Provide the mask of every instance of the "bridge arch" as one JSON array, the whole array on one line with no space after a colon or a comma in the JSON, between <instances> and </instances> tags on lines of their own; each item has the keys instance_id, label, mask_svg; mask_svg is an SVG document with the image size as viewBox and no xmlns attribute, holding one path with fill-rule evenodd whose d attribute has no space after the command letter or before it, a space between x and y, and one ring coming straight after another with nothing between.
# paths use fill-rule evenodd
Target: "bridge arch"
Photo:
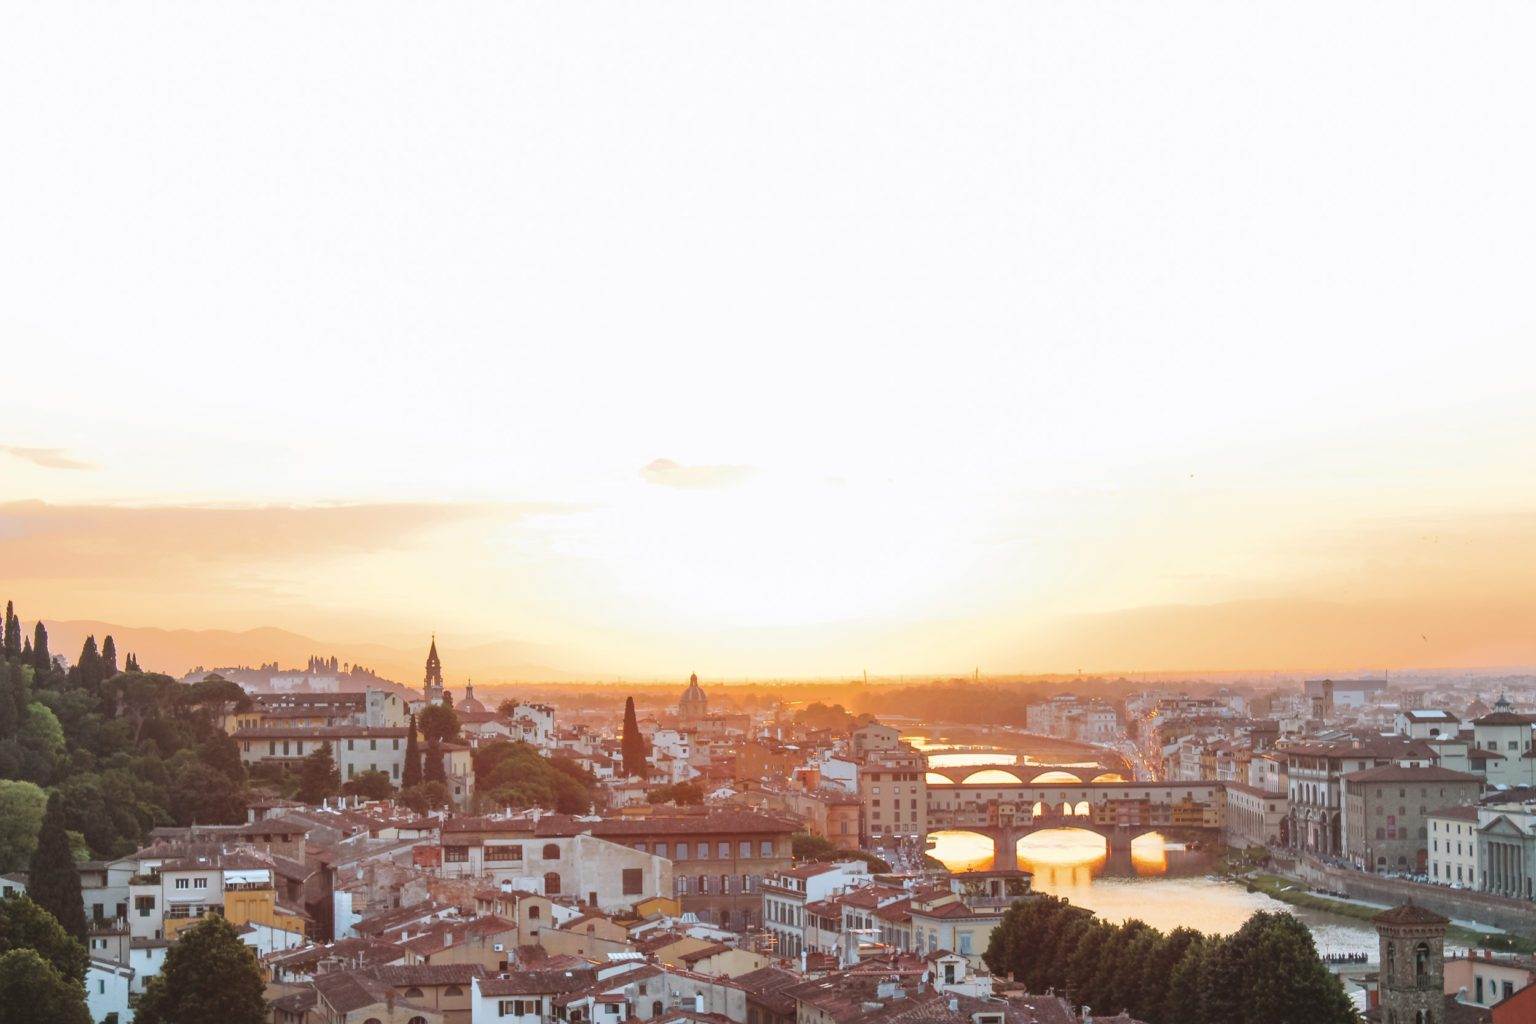
<instances>
[{"instance_id":1,"label":"bridge arch","mask_svg":"<svg viewBox=\"0 0 1536 1024\"><path fill-rule=\"evenodd\" d=\"M1090 780L1094 783L1122 783L1127 781L1119 772L1105 772Z\"/></svg>"},{"instance_id":2,"label":"bridge arch","mask_svg":"<svg viewBox=\"0 0 1536 1024\"><path fill-rule=\"evenodd\" d=\"M1039 774L1029 781L1033 784L1081 784L1083 780L1073 773L1058 769L1052 769Z\"/></svg>"}]
</instances>

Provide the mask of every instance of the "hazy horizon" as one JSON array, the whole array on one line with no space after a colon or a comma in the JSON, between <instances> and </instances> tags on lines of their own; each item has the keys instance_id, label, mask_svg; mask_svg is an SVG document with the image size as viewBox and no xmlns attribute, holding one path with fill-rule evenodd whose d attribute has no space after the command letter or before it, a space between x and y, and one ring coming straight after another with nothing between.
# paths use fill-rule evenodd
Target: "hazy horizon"
<instances>
[{"instance_id":1,"label":"hazy horizon","mask_svg":"<svg viewBox=\"0 0 1536 1024\"><path fill-rule=\"evenodd\" d=\"M839 6L466 4L449 11L391 2L103 8L61 1L0 14L0 69L5 137L26 140L25 158L0 163L8 196L0 305L0 591L25 617L206 630L285 629L330 643L409 650L435 631L507 648L497 659L566 673L771 678L1030 673L1536 666L1536 328L1528 299L1536 262L1534 7L1234 3L1184 6L851 3Z\"/></svg>"}]
</instances>

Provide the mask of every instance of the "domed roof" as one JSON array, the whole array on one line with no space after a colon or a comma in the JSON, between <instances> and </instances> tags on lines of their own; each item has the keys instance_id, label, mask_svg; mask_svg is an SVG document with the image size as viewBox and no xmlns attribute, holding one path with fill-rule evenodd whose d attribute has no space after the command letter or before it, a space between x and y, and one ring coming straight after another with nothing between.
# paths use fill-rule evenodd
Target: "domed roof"
<instances>
[{"instance_id":1,"label":"domed roof","mask_svg":"<svg viewBox=\"0 0 1536 1024\"><path fill-rule=\"evenodd\" d=\"M708 698L699 684L697 675L693 674L687 687L680 698L680 705L707 704Z\"/></svg>"},{"instance_id":2,"label":"domed roof","mask_svg":"<svg viewBox=\"0 0 1536 1024\"><path fill-rule=\"evenodd\" d=\"M481 713L487 710L486 706L475 697L472 683L468 683L466 687L466 696L456 703L456 710L460 712L475 713Z\"/></svg>"}]
</instances>

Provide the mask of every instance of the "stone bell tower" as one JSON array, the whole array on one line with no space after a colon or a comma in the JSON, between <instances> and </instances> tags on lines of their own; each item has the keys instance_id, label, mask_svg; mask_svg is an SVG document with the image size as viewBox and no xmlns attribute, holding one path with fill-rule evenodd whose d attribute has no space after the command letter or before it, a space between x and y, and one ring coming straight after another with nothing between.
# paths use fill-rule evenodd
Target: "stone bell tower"
<instances>
[{"instance_id":1,"label":"stone bell tower","mask_svg":"<svg viewBox=\"0 0 1536 1024\"><path fill-rule=\"evenodd\" d=\"M1446 1000L1444 993L1444 940L1449 919L1410 903L1381 912L1372 918L1380 942L1379 1005L1375 1018L1386 1024L1445 1024Z\"/></svg>"}]
</instances>

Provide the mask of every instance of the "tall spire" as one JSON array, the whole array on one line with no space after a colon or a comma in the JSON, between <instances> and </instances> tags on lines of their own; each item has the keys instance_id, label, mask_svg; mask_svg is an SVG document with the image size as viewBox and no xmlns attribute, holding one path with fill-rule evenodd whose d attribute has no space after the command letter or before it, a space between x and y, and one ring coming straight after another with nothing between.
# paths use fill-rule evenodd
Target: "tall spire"
<instances>
[{"instance_id":1,"label":"tall spire","mask_svg":"<svg viewBox=\"0 0 1536 1024\"><path fill-rule=\"evenodd\" d=\"M434 700L437 694L440 694L443 687L443 679L440 661L436 647L434 633L426 662L423 688L428 700Z\"/></svg>"}]
</instances>

